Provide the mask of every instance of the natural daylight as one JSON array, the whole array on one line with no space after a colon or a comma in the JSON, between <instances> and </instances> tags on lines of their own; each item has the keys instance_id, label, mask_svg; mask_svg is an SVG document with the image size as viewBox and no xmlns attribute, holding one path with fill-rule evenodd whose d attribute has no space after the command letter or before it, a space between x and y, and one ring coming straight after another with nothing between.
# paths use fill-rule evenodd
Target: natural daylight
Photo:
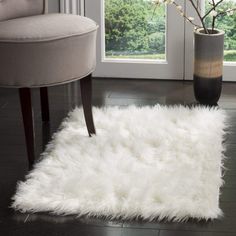
<instances>
[{"instance_id":1,"label":"natural daylight","mask_svg":"<svg viewBox=\"0 0 236 236\"><path fill-rule=\"evenodd\" d=\"M166 26L166 5L162 4L157 7L149 0L105 0L105 29L106 33L105 37L106 49L106 58L121 59L156 59L165 60L166 56L165 54ZM216 22L216 27L225 30L225 47L224 56L225 61L236 61L236 14L232 15L220 16ZM224 2L224 7L231 8L236 8L236 0L228 0ZM211 6L209 3L206 3L206 11L208 11ZM207 24L210 20L210 17L207 18Z\"/></svg>"},{"instance_id":2,"label":"natural daylight","mask_svg":"<svg viewBox=\"0 0 236 236\"><path fill-rule=\"evenodd\" d=\"M0 0L0 236L236 236L236 0Z\"/></svg>"}]
</instances>

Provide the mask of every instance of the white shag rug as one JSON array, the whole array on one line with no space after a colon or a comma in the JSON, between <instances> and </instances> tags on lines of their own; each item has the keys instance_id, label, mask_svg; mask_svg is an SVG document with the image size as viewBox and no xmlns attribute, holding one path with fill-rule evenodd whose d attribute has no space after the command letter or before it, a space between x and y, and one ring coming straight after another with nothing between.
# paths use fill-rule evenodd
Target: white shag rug
<instances>
[{"instance_id":1,"label":"white shag rug","mask_svg":"<svg viewBox=\"0 0 236 236\"><path fill-rule=\"evenodd\" d=\"M190 108L181 106L169 107L163 107L158 105L154 107L146 107L138 108L133 106L126 108L111 107L102 109L94 108L94 118L97 131L97 135L89 139L85 124L82 110L76 108L63 123L60 130L55 134L51 143L42 157L41 161L36 164L33 171L28 174L25 181L18 184L17 191L13 199L13 207L23 212L39 212L46 211L55 214L69 214L98 216L127 219L139 217L147 220L162 219L181 221L191 218L206 219L213 219L222 215L219 205L220 188L223 182L222 177L223 143L226 125L226 116L224 111L213 108L200 107Z\"/></svg>"}]
</instances>

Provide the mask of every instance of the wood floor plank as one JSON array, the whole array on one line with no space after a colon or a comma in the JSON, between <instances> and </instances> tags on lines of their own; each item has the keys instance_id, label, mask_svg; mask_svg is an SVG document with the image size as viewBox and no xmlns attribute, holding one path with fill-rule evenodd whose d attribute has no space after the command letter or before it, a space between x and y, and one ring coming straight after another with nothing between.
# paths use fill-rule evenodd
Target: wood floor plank
<instances>
[{"instance_id":1,"label":"wood floor plank","mask_svg":"<svg viewBox=\"0 0 236 236\"><path fill-rule=\"evenodd\" d=\"M234 233L220 232L204 232L188 231L173 231L165 230L161 230L159 236L235 236Z\"/></svg>"},{"instance_id":2,"label":"wood floor plank","mask_svg":"<svg viewBox=\"0 0 236 236\"><path fill-rule=\"evenodd\" d=\"M122 236L159 236L159 230L155 229L137 229L127 228L123 228L122 231Z\"/></svg>"}]
</instances>

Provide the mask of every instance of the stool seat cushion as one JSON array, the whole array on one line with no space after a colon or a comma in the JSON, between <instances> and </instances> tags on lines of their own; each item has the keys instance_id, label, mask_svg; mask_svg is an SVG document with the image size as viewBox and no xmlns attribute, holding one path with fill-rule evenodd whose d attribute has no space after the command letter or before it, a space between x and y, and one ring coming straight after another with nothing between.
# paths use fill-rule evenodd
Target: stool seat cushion
<instances>
[{"instance_id":1,"label":"stool seat cushion","mask_svg":"<svg viewBox=\"0 0 236 236\"><path fill-rule=\"evenodd\" d=\"M97 26L95 22L88 18L80 16L67 14L48 14L44 15L40 15L28 17L21 18L0 22L0 41L5 42L38 42L58 39L68 37L79 35L83 35L96 30Z\"/></svg>"},{"instance_id":2,"label":"stool seat cushion","mask_svg":"<svg viewBox=\"0 0 236 236\"><path fill-rule=\"evenodd\" d=\"M93 21L85 17L75 15L63 14L46 14L21 18L0 22L0 86L11 87L34 87L49 86L69 82L83 77L91 73L95 69L96 53L96 36L98 25Z\"/></svg>"}]
</instances>

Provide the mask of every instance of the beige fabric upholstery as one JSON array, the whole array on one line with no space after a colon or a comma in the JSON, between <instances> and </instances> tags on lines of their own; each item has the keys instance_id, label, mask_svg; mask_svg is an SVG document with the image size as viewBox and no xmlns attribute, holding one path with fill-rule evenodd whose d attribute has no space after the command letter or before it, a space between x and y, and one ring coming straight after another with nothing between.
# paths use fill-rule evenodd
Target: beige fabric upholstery
<instances>
[{"instance_id":1,"label":"beige fabric upholstery","mask_svg":"<svg viewBox=\"0 0 236 236\"><path fill-rule=\"evenodd\" d=\"M46 8L46 2L43 1L45 0L0 0L0 21L8 20L11 19L21 17L36 15L42 14L44 11L45 6Z\"/></svg>"},{"instance_id":2,"label":"beige fabric upholstery","mask_svg":"<svg viewBox=\"0 0 236 236\"><path fill-rule=\"evenodd\" d=\"M0 41L7 42L16 42L20 43L31 42L39 42L58 39L68 37L86 34L93 31L96 31L97 27L96 23L90 19L81 16L65 14L48 14L42 15L35 16L16 19L3 22L0 22Z\"/></svg>"},{"instance_id":3,"label":"beige fabric upholstery","mask_svg":"<svg viewBox=\"0 0 236 236\"><path fill-rule=\"evenodd\" d=\"M96 49L96 40L97 26L95 22L87 18L73 15L57 14L48 14L11 20L0 23L0 86L9 87L34 87L49 86L57 84L69 82L73 80L81 78L89 74L95 69Z\"/></svg>"}]
</instances>

